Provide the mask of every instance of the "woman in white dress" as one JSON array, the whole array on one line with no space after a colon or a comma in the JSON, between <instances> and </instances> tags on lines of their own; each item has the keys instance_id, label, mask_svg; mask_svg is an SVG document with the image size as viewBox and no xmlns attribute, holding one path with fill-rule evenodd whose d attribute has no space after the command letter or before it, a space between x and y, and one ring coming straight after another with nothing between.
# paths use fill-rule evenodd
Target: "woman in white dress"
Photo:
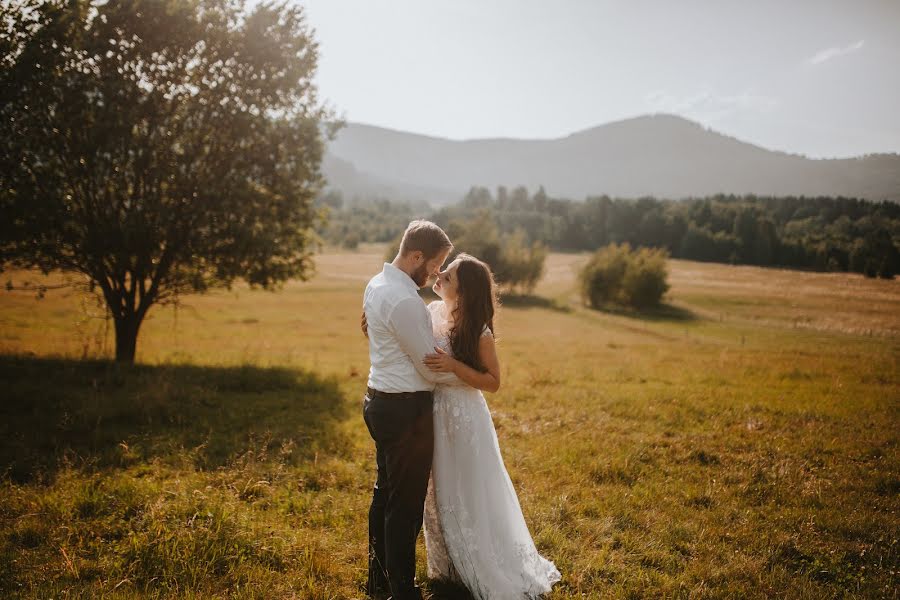
<instances>
[{"instance_id":1,"label":"woman in white dress","mask_svg":"<svg viewBox=\"0 0 900 600\"><path fill-rule=\"evenodd\" d=\"M517 600L536 597L548 591L562 577L554 564L539 554L525 522L516 493L503 462L490 413L481 390L496 392L500 384L500 369L493 338L493 319L496 307L496 289L490 269L484 262L461 253L439 276L432 289L443 299L429 304L436 341L436 353L427 356L425 362L433 371L454 372L464 385L439 385L434 391L434 456L425 507L424 522L428 577L462 584L479 600Z\"/></svg>"}]
</instances>

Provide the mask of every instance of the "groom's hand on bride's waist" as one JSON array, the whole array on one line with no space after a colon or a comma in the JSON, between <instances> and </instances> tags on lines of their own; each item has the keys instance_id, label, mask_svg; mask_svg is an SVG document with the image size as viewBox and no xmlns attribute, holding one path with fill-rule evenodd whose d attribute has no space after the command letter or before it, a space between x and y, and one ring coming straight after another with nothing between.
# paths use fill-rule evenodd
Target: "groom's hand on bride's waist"
<instances>
[{"instance_id":1,"label":"groom's hand on bride's waist","mask_svg":"<svg viewBox=\"0 0 900 600\"><path fill-rule=\"evenodd\" d=\"M368 338L367 327L367 322L366 318L365 311L363 311L361 317L361 329L364 336Z\"/></svg>"}]
</instances>

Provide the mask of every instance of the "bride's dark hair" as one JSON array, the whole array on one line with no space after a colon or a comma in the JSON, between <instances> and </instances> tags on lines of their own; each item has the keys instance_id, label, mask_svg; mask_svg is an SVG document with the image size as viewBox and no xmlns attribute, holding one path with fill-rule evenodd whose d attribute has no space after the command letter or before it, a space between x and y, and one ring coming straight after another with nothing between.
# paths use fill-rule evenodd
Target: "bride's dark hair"
<instances>
[{"instance_id":1,"label":"bride's dark hair","mask_svg":"<svg viewBox=\"0 0 900 600\"><path fill-rule=\"evenodd\" d=\"M450 341L453 354L457 359L481 372L488 370L481 363L478 356L479 341L485 324L491 330L492 334L496 334L493 321L499 303L496 283L490 268L486 263L466 253L460 253L454 260L460 260L456 270L457 282L457 301L452 315L454 323L449 332Z\"/></svg>"}]
</instances>

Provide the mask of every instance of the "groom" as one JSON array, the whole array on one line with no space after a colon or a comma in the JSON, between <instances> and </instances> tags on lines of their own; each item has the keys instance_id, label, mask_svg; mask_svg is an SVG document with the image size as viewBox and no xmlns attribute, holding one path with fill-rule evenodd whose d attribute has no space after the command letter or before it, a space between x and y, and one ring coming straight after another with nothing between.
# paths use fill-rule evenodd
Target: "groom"
<instances>
[{"instance_id":1,"label":"groom","mask_svg":"<svg viewBox=\"0 0 900 600\"><path fill-rule=\"evenodd\" d=\"M390 590L393 600L422 599L420 589L415 586L415 544L423 522L424 502L431 468L433 449L432 405L434 384L460 382L454 374L430 372L421 359L434 348L431 318L417 290L427 284L430 276L437 275L453 247L445 232L432 222L418 220L410 223L403 236L398 255L368 282L364 296L363 330L367 333L371 364L363 410L365 423L375 442L377 473L369 515L369 557L367 591L371 596L382 597Z\"/></svg>"}]
</instances>

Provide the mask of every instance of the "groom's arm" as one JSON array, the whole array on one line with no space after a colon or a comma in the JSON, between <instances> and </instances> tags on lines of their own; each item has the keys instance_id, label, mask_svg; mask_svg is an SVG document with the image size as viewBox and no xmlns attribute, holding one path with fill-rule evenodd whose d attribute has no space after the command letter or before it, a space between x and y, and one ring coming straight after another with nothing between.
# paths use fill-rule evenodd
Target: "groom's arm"
<instances>
[{"instance_id":1,"label":"groom's arm","mask_svg":"<svg viewBox=\"0 0 900 600\"><path fill-rule=\"evenodd\" d=\"M425 304L417 297L412 297L401 300L391 312L390 321L399 342L404 351L411 359L419 374L427 380L434 383L451 384L461 384L461 380L453 373L431 371L424 363L424 356L434 352L434 339L432 331L427 326L428 321Z\"/></svg>"}]
</instances>

